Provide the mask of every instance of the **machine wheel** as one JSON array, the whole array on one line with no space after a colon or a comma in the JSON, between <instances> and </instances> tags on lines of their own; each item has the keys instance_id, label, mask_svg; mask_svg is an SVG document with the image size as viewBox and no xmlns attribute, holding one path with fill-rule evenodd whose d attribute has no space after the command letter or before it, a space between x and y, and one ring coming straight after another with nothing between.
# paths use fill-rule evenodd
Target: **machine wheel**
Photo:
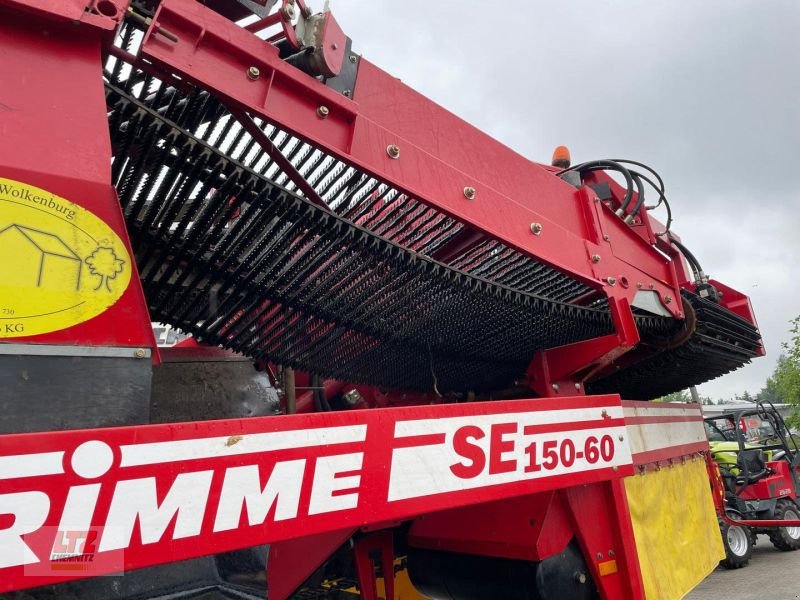
<instances>
[{"instance_id":1,"label":"machine wheel","mask_svg":"<svg viewBox=\"0 0 800 600\"><path fill-rule=\"evenodd\" d=\"M730 525L726 522L720 519L719 524L726 556L720 563L725 569L737 569L746 566L750 561L753 549L753 536L750 530L746 527Z\"/></svg>"},{"instance_id":2,"label":"machine wheel","mask_svg":"<svg viewBox=\"0 0 800 600\"><path fill-rule=\"evenodd\" d=\"M793 551L800 548L800 527L783 527L770 530L769 535L772 544L778 549L782 551ZM800 520L800 509L795 503L790 500L782 499L777 502L774 515L776 520Z\"/></svg>"}]
</instances>

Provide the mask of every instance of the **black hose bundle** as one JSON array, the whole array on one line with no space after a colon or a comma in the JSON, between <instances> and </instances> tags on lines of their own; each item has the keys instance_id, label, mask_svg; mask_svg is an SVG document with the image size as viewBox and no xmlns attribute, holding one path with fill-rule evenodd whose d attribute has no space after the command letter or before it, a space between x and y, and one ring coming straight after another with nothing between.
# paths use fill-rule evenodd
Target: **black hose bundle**
<instances>
[{"instance_id":1,"label":"black hose bundle","mask_svg":"<svg viewBox=\"0 0 800 600\"><path fill-rule=\"evenodd\" d=\"M654 169L640 162L627 159L605 159L585 162L560 171L556 175L560 176L569 172L575 172L582 174L598 171L612 171L620 173L625 180L626 192L620 207L616 212L617 215L624 218L629 225L644 206L645 197L643 181L648 184L659 194L659 200L656 205L644 208L651 209L656 208L663 203L667 211L667 223L664 231L656 235L662 236L668 234L672 223L672 211L665 194L665 186L662 178ZM632 165L637 166L651 173L658 183L653 182L651 178L639 171L630 169L624 165ZM633 196L634 185L637 193L637 200L629 213L627 211Z\"/></svg>"}]
</instances>

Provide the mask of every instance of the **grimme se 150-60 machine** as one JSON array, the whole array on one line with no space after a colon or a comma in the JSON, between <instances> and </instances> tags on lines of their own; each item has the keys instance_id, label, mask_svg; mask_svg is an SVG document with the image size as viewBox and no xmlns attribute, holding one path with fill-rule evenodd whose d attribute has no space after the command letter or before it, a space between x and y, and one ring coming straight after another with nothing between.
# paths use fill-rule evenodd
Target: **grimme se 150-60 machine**
<instances>
[{"instance_id":1,"label":"grimme se 150-60 machine","mask_svg":"<svg viewBox=\"0 0 800 600\"><path fill-rule=\"evenodd\" d=\"M699 407L645 402L736 369L764 352L747 297L707 276L677 236L650 214L666 201L660 177L634 161L599 160L572 166L562 151L551 166L532 163L428 100L358 55L331 12L314 13L302 0L0 0L0 590L18 598L286 598L583 599L679 599L724 557L707 472L707 446ZM155 345L152 321L192 335L170 349Z\"/></svg>"}]
</instances>

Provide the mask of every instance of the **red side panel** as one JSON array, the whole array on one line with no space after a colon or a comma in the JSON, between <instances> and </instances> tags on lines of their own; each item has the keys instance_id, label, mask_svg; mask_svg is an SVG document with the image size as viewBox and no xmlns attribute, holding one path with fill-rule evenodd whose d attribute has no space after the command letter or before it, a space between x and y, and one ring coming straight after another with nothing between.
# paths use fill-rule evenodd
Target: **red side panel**
<instances>
[{"instance_id":1,"label":"red side panel","mask_svg":"<svg viewBox=\"0 0 800 600\"><path fill-rule=\"evenodd\" d=\"M20 261L27 242L35 253L41 241L52 246L42 269L59 272L63 263L80 274L81 288L74 302L44 301L52 310L25 306L26 288L17 289L21 301L2 307L0 341L47 343L78 345L154 346L149 319L116 194L110 183L110 146L101 73L101 41L97 32L86 26L67 25L3 12L0 16L0 46L3 50L0 78L0 177L8 188L0 189L0 230L16 227L11 233L34 231L35 240L12 241L9 234L4 239ZM104 248L114 250L114 261L124 261L124 275L114 279L119 262L109 262L110 278L92 275L92 265L85 261L96 251L95 259L112 256ZM110 295L90 316L70 307L79 302L95 302L100 294ZM38 327L34 314L62 311L62 319L51 316L45 325ZM74 205L87 210L88 216L70 218ZM35 280L30 293L38 293ZM13 293L3 288L6 299ZM32 329L34 336L24 335Z\"/></svg>"},{"instance_id":2,"label":"red side panel","mask_svg":"<svg viewBox=\"0 0 800 600\"><path fill-rule=\"evenodd\" d=\"M337 412L235 420L0 436L0 591L152 565L254 545L366 526L379 526L431 512L539 493L564 487L616 479L634 473L621 403L615 395L553 400L527 400ZM72 555L94 557L90 570L64 573L59 562L71 553L53 550L65 537L91 533L91 542L72 549Z\"/></svg>"},{"instance_id":3,"label":"red side panel","mask_svg":"<svg viewBox=\"0 0 800 600\"><path fill-rule=\"evenodd\" d=\"M415 547L512 559L538 561L563 551L573 536L573 529L565 511L561 497L557 492L547 492L540 494L464 507L422 517L416 520L409 533L409 542Z\"/></svg>"}]
</instances>

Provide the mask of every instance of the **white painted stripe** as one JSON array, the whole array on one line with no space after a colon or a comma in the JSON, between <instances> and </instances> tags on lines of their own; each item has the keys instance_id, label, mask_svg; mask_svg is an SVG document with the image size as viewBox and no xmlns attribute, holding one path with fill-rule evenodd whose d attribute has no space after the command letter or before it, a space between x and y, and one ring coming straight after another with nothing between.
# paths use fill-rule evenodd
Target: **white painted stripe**
<instances>
[{"instance_id":1,"label":"white painted stripe","mask_svg":"<svg viewBox=\"0 0 800 600\"><path fill-rule=\"evenodd\" d=\"M125 467L175 462L187 460L213 458L272 451L357 442L363 442L366 438L367 425L357 425L276 432L247 434L196 439L150 443L121 446L122 457L120 466Z\"/></svg>"},{"instance_id":2,"label":"white painted stripe","mask_svg":"<svg viewBox=\"0 0 800 600\"><path fill-rule=\"evenodd\" d=\"M705 431L702 422L679 422L675 423L661 423L630 425L627 426L632 454L636 454L661 449L706 441Z\"/></svg>"},{"instance_id":3,"label":"white painted stripe","mask_svg":"<svg viewBox=\"0 0 800 600\"><path fill-rule=\"evenodd\" d=\"M458 477L450 470L452 465L470 462L455 452L450 436L446 444L398 448L393 451L388 500L394 501L521 481L547 478L568 473L572 474L631 464L632 460L624 426L573 431L524 435L520 428L517 434L505 436L504 441L513 441L513 449L503 454L502 459L506 461L514 460L517 466L512 472L489 474L487 467L476 477L466 479ZM551 470L544 469L526 474L525 469L530 463L530 458L525 451L532 442L536 442L539 465L543 462L541 455L544 441L572 440L577 450L583 452L588 436L599 438L605 435L611 435L614 443L614 458L608 462L600 460L591 465L583 456L567 468L559 461L558 466ZM481 439L470 442L481 449L488 459L490 438L487 434ZM473 423L488 431L488 423L480 417L472 416ZM507 423L511 415L504 415Z\"/></svg>"},{"instance_id":4,"label":"white painted stripe","mask_svg":"<svg viewBox=\"0 0 800 600\"><path fill-rule=\"evenodd\" d=\"M58 452L41 453L7 456L0 456L0 480L27 477L61 474L64 472L63 463L64 451L56 451Z\"/></svg>"},{"instance_id":5,"label":"white painted stripe","mask_svg":"<svg viewBox=\"0 0 800 600\"><path fill-rule=\"evenodd\" d=\"M526 425L545 425L597 420L599 426L605 420L614 418L618 419L623 417L622 407L617 406L602 408L570 409L543 411L515 412L481 415L472 415L460 417L400 421L395 424L395 438L444 433L451 435L456 430L463 426L477 424L484 426L489 426L496 423L518 423L521 431ZM607 417L602 416L603 410L607 413Z\"/></svg>"},{"instance_id":6,"label":"white painted stripe","mask_svg":"<svg viewBox=\"0 0 800 600\"><path fill-rule=\"evenodd\" d=\"M702 410L688 407L674 407L676 408L643 405L634 407L624 407L624 417L684 417L688 416L693 417L702 418Z\"/></svg>"}]
</instances>

